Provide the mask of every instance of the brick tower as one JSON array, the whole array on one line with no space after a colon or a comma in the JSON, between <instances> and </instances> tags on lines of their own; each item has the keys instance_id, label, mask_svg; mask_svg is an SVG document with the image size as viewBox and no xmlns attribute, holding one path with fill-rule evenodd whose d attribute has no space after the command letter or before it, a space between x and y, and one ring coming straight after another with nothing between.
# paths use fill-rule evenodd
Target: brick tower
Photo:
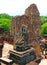
<instances>
[{"instance_id":1,"label":"brick tower","mask_svg":"<svg viewBox=\"0 0 47 65\"><path fill-rule=\"evenodd\" d=\"M41 25L40 18L40 14L38 9L36 5L37 4L31 4L25 11L25 15L29 16L31 19L31 23L33 24L33 28L37 37L40 36L40 29Z\"/></svg>"}]
</instances>

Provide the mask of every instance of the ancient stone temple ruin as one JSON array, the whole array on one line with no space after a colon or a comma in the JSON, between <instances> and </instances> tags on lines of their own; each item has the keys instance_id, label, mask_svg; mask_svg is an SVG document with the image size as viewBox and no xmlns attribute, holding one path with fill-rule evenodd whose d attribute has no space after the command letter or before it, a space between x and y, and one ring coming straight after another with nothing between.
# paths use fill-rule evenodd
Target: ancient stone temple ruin
<instances>
[{"instance_id":1,"label":"ancient stone temple ruin","mask_svg":"<svg viewBox=\"0 0 47 65\"><path fill-rule=\"evenodd\" d=\"M16 16L13 18L11 24L12 22L11 33L15 38L14 39L15 44L16 42L16 38L18 37L15 37L19 34L21 34L21 30L22 26L26 25L24 26L27 27L29 35L30 33L29 38L29 43L31 43L34 38L34 32L36 36L39 36L40 34L40 26L41 28L40 19L40 15L39 17L40 14L36 5L35 4L31 4L25 11L25 14L21 16ZM33 36L32 34L33 32ZM31 40L31 38L32 38L32 39Z\"/></svg>"},{"instance_id":2,"label":"ancient stone temple ruin","mask_svg":"<svg viewBox=\"0 0 47 65\"><path fill-rule=\"evenodd\" d=\"M25 15L29 16L31 19L31 23L33 24L33 28L37 37L38 35L39 37L40 33L41 24L40 21L40 15L39 17L40 14L38 9L36 5L35 4L31 4L25 11Z\"/></svg>"},{"instance_id":3,"label":"ancient stone temple ruin","mask_svg":"<svg viewBox=\"0 0 47 65\"><path fill-rule=\"evenodd\" d=\"M14 61L20 65L24 65L33 60L36 58L36 53L34 48L32 48L32 43L33 45L39 42L37 41L36 36L40 34L39 33L40 28L39 30L40 25L40 21L39 12L36 5L34 4L30 5L25 11L25 14L21 16L16 16L12 19L11 24L12 25L11 28L11 33L14 37L14 41L15 45L16 45L14 49L16 50L10 51L10 58L14 60Z\"/></svg>"},{"instance_id":4,"label":"ancient stone temple ruin","mask_svg":"<svg viewBox=\"0 0 47 65\"><path fill-rule=\"evenodd\" d=\"M27 44L31 43L34 38L34 36L33 25L31 24L30 17L25 15L21 15L23 16L18 16L14 17L12 23L15 23L13 24L12 25L12 33L14 37L14 42L16 43L18 42L16 41L21 42L22 38L23 38L23 34L26 34L28 38L28 39L25 40L28 42ZM29 36L29 34L30 34L30 35ZM26 37L26 36L25 35L25 37Z\"/></svg>"}]
</instances>

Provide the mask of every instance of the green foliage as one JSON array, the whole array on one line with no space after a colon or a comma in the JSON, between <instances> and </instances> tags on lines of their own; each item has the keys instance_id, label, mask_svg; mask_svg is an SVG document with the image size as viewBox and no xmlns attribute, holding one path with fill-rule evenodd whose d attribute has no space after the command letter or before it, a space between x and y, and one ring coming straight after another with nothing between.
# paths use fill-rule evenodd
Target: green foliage
<instances>
[{"instance_id":1,"label":"green foliage","mask_svg":"<svg viewBox=\"0 0 47 65\"><path fill-rule=\"evenodd\" d=\"M40 16L41 22L41 24L47 23L47 16Z\"/></svg>"},{"instance_id":2,"label":"green foliage","mask_svg":"<svg viewBox=\"0 0 47 65\"><path fill-rule=\"evenodd\" d=\"M47 16L40 16L41 22L41 34L47 34Z\"/></svg>"},{"instance_id":3,"label":"green foliage","mask_svg":"<svg viewBox=\"0 0 47 65\"><path fill-rule=\"evenodd\" d=\"M12 16L11 16L7 14L0 14L0 27L3 27L4 29L4 31L9 31L10 29Z\"/></svg>"},{"instance_id":4,"label":"green foliage","mask_svg":"<svg viewBox=\"0 0 47 65\"><path fill-rule=\"evenodd\" d=\"M47 34L47 23L44 23L41 27L41 34Z\"/></svg>"},{"instance_id":5,"label":"green foliage","mask_svg":"<svg viewBox=\"0 0 47 65\"><path fill-rule=\"evenodd\" d=\"M9 15L4 13L5 14L0 14L0 18L2 18L5 19L3 18L7 19L11 19L13 17Z\"/></svg>"}]
</instances>

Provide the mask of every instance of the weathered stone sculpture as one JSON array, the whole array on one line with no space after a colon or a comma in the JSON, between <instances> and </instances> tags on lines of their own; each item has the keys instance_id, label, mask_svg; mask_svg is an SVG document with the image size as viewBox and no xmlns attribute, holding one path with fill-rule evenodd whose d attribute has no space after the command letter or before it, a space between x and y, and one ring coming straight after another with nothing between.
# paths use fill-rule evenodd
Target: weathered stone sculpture
<instances>
[{"instance_id":1,"label":"weathered stone sculpture","mask_svg":"<svg viewBox=\"0 0 47 65\"><path fill-rule=\"evenodd\" d=\"M18 42L16 44L16 50L19 51L24 51L28 49L29 49L28 40L28 31L26 26L24 24L21 29L22 29L21 32L21 38L20 40L20 36Z\"/></svg>"}]
</instances>

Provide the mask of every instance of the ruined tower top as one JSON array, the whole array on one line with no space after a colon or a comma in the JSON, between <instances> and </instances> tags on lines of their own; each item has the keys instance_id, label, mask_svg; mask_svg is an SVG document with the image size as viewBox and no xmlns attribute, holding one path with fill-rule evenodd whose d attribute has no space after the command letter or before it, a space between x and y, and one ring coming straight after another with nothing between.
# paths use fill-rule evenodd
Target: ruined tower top
<instances>
[{"instance_id":1,"label":"ruined tower top","mask_svg":"<svg viewBox=\"0 0 47 65\"><path fill-rule=\"evenodd\" d=\"M39 17L39 11L36 5L37 4L31 4L25 11L25 15L30 16L37 16L38 15Z\"/></svg>"},{"instance_id":2,"label":"ruined tower top","mask_svg":"<svg viewBox=\"0 0 47 65\"><path fill-rule=\"evenodd\" d=\"M25 11L25 15L30 17L32 19L30 20L33 25L34 28L33 28L37 37L40 35L40 29L41 25L40 20L40 15L39 17L40 14L36 4L31 4Z\"/></svg>"}]
</instances>

